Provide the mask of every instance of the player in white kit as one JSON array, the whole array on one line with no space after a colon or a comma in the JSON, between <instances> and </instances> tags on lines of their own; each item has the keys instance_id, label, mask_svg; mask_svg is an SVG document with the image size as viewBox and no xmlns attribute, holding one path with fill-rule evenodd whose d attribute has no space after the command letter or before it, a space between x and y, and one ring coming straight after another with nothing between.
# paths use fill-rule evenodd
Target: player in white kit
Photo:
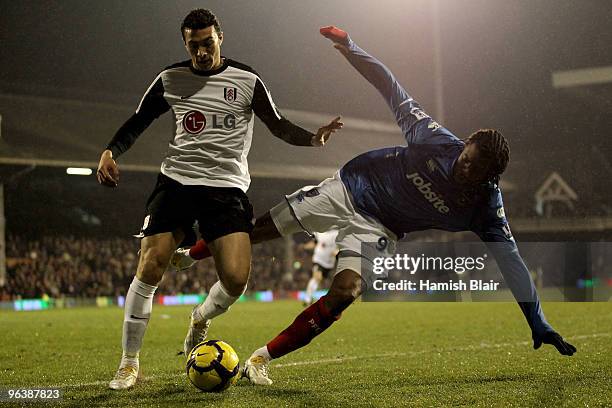
<instances>
[{"instance_id":1,"label":"player in white kit","mask_svg":"<svg viewBox=\"0 0 612 408\"><path fill-rule=\"evenodd\" d=\"M119 180L119 171L115 160L132 146L138 137L154 120L167 111L173 111L176 132L168 147L155 188L147 203L146 215L141 232L142 241L137 271L126 296L122 342L123 353L119 369L109 385L110 389L127 389L135 384L139 370L139 353L151 312L154 294L174 251L196 221L214 257L219 279L212 287L204 303L194 308L184 346L185 353L205 338L211 319L227 311L245 290L250 271L251 252L252 208L246 194L250 181L247 159L252 140L254 113L261 119L275 136L291 144L301 146L322 146L334 131L342 127L339 117L314 134L293 124L280 114L260 76L251 68L221 55L220 51L223 35L218 20L209 10L197 9L187 15L181 27L181 35L190 59L167 67L156 77L142 99L136 111L117 132L100 157L97 175L100 184L115 188Z\"/></svg>"},{"instance_id":2,"label":"player in white kit","mask_svg":"<svg viewBox=\"0 0 612 408\"><path fill-rule=\"evenodd\" d=\"M314 233L315 245L313 251L313 255L312 260L313 264L312 269L312 275L307 285L304 306L309 306L313 301L313 294L317 291L323 280L327 278L332 270L335 268L336 260L337 248L335 240L338 234L338 230L332 230L320 233Z\"/></svg>"}]
</instances>

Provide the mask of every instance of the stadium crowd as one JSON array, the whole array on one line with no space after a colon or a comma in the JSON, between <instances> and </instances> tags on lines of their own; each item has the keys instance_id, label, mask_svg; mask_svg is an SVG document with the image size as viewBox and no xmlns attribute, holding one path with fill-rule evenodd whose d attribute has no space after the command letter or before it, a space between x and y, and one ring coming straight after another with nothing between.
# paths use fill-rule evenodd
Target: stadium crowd
<instances>
[{"instance_id":1,"label":"stadium crowd","mask_svg":"<svg viewBox=\"0 0 612 408\"><path fill-rule=\"evenodd\" d=\"M124 296L136 270L138 257L139 241L133 238L128 239L122 238L105 239L64 236L48 236L33 241L22 236L8 235L6 248L7 268L6 282L0 288L0 301L9 301L19 299L39 298L45 295L54 298L68 297L93 298L99 296ZM284 241L277 240L254 246L251 276L248 291L252 292L264 290L283 291L302 290L309 279L312 253L301 244L294 242L291 268L286 268ZM164 295L189 294L206 292L217 279L213 260L209 258L184 271L167 271L156 293Z\"/></svg>"}]
</instances>

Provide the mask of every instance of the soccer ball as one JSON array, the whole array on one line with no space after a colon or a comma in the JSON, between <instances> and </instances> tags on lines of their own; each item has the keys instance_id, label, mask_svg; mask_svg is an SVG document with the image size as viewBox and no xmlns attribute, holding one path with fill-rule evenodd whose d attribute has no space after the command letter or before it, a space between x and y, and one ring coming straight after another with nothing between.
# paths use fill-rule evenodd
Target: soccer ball
<instances>
[{"instance_id":1,"label":"soccer ball","mask_svg":"<svg viewBox=\"0 0 612 408\"><path fill-rule=\"evenodd\" d=\"M186 367L186 372L189 379L193 385L201 390L208 392L217 392L222 391L235 384L239 376L239 359L233 348L228 344L219 340L208 340L195 346L189 355Z\"/></svg>"}]
</instances>

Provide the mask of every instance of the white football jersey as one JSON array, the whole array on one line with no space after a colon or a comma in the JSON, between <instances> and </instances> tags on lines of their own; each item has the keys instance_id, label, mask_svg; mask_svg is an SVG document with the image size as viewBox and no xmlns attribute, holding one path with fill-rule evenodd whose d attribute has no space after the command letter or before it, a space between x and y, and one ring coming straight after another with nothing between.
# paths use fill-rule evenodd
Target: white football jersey
<instances>
[{"instance_id":1,"label":"white football jersey","mask_svg":"<svg viewBox=\"0 0 612 408\"><path fill-rule=\"evenodd\" d=\"M310 145L312 133L298 127L282 117L263 82L256 72L249 67L229 59L224 59L223 65L214 71L198 71L192 68L190 60L175 64L163 70L155 79L144 95L135 113L119 130L107 148L111 150L115 157L127 150L152 121L171 108L174 115L176 129L174 137L170 142L166 156L161 165L161 173L185 185L203 185L219 187L236 187L246 192L250 184L250 177L247 159L252 140L254 112L276 136L294 145Z\"/></svg>"},{"instance_id":2,"label":"white football jersey","mask_svg":"<svg viewBox=\"0 0 612 408\"><path fill-rule=\"evenodd\" d=\"M338 232L337 230L331 230L323 233L319 233L315 232L314 235L316 240L316 244L313 253L312 261L327 269L332 269L335 264L335 259L337 247L336 244L336 239Z\"/></svg>"}]
</instances>

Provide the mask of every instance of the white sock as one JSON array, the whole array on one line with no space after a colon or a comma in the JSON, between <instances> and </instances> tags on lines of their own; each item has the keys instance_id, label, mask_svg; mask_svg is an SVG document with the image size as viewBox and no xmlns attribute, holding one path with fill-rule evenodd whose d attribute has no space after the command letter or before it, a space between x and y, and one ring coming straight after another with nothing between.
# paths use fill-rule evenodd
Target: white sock
<instances>
[{"instance_id":1,"label":"white sock","mask_svg":"<svg viewBox=\"0 0 612 408\"><path fill-rule=\"evenodd\" d=\"M137 371L139 368L139 353L136 353L136 355L127 355L126 352L123 352L121 361L120 366L120 368L127 366L128 366L136 367Z\"/></svg>"},{"instance_id":2,"label":"white sock","mask_svg":"<svg viewBox=\"0 0 612 408\"><path fill-rule=\"evenodd\" d=\"M130 360L138 360L138 354L141 348L143 339L151 313L153 301L153 297L157 287L145 283L134 277L126 296L124 311L124 318L122 344L124 354L124 358Z\"/></svg>"},{"instance_id":3,"label":"white sock","mask_svg":"<svg viewBox=\"0 0 612 408\"><path fill-rule=\"evenodd\" d=\"M220 281L217 281L211 288L204 302L195 309L194 315L196 323L205 320L211 319L226 312L230 307L234 303L238 300L240 296L231 296L223 286Z\"/></svg>"},{"instance_id":4,"label":"white sock","mask_svg":"<svg viewBox=\"0 0 612 408\"><path fill-rule=\"evenodd\" d=\"M260 356L264 358L266 361L267 362L273 359L269 353L267 346L264 346L258 349L253 352L250 358L257 357L255 356Z\"/></svg>"},{"instance_id":5,"label":"white sock","mask_svg":"<svg viewBox=\"0 0 612 408\"><path fill-rule=\"evenodd\" d=\"M308 283L306 291L306 300L308 301L312 300L312 298L314 293L318 288L318 283L316 279L315 278L311 278Z\"/></svg>"}]
</instances>

